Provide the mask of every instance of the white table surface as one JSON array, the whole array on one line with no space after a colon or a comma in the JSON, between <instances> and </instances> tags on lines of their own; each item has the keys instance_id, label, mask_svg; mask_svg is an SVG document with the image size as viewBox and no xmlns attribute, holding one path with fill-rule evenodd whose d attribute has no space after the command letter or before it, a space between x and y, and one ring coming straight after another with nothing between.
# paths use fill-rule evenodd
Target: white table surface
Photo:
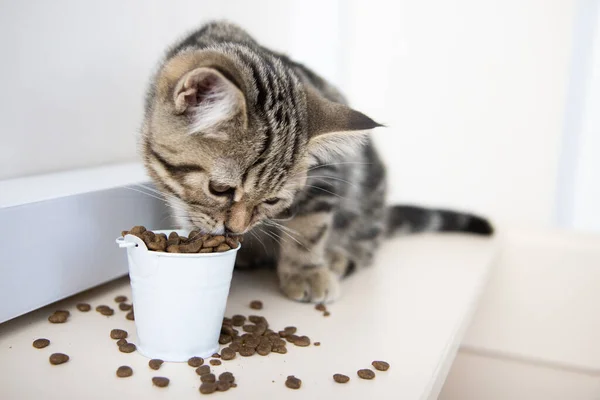
<instances>
[{"instance_id":1,"label":"white table surface","mask_svg":"<svg viewBox=\"0 0 600 400\"><path fill-rule=\"evenodd\" d=\"M264 399L269 398L420 399L436 398L485 284L498 249L498 241L459 235L424 235L394 239L385 243L374 267L357 272L343 283L343 297L329 308L332 316L324 317L310 305L288 301L278 292L274 273L268 271L236 272L230 293L227 314L264 315L275 330L291 325L322 345L303 348L288 344L288 354L237 358L212 368L217 375L227 370L234 373L238 387L227 392L211 395L220 398ZM0 398L4 400L21 399L195 399L203 396L198 392L199 378L188 364L165 363L159 371L152 371L147 364L148 360L136 352L130 354L120 353L109 335L111 328L122 328L129 332L131 341L135 342L135 323L125 319L125 312L119 310L113 299L118 294L130 295L128 280L121 279L102 287L89 291L0 325ZM360 380L355 373L358 369L371 367L372 360L385 360L392 365L387 372L377 372L373 381ZM73 305L82 300L93 305L107 304L116 309L113 317L105 317L93 310L87 313L78 312ZM52 310L68 308L72 315L66 324L51 324L46 319ZM50 366L48 358L52 352L64 352L72 358L67 364ZM302 389L294 391L284 387L285 378L292 374L302 379ZM115 371L121 364L133 367L134 375L128 379L116 378ZM162 389L151 386L152 376L165 376L171 379L170 387ZM50 339L51 345L41 351L32 347L32 340L42 337ZM343 386L332 381L333 373L344 373L352 378ZM260 311L248 309L248 303L254 299L263 300L265 307Z\"/></svg>"}]
</instances>

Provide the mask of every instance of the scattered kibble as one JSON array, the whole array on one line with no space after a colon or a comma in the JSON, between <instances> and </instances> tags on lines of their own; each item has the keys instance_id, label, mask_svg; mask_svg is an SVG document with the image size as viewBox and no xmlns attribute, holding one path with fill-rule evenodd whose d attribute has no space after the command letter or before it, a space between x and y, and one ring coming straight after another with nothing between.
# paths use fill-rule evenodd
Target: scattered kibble
<instances>
[{"instance_id":1,"label":"scattered kibble","mask_svg":"<svg viewBox=\"0 0 600 400\"><path fill-rule=\"evenodd\" d=\"M160 359L151 359L148 364L149 364L149 367L154 370L158 370L160 368L164 361Z\"/></svg>"},{"instance_id":2,"label":"scattered kibble","mask_svg":"<svg viewBox=\"0 0 600 400\"><path fill-rule=\"evenodd\" d=\"M347 376L342 374L337 373L339 374L334 374L333 377L334 381L338 383L346 383L351 379Z\"/></svg>"},{"instance_id":3,"label":"scattered kibble","mask_svg":"<svg viewBox=\"0 0 600 400\"><path fill-rule=\"evenodd\" d=\"M116 374L117 376L123 378L132 376L133 372L132 368L128 366L121 366L117 369Z\"/></svg>"},{"instance_id":4,"label":"scattered kibble","mask_svg":"<svg viewBox=\"0 0 600 400\"><path fill-rule=\"evenodd\" d=\"M204 359L200 357L191 357L187 362L189 366L196 368L204 364Z\"/></svg>"},{"instance_id":5,"label":"scattered kibble","mask_svg":"<svg viewBox=\"0 0 600 400\"><path fill-rule=\"evenodd\" d=\"M332 314L328 311L325 311L323 314L324 317L327 317L331 315Z\"/></svg>"},{"instance_id":6,"label":"scattered kibble","mask_svg":"<svg viewBox=\"0 0 600 400\"><path fill-rule=\"evenodd\" d=\"M285 386L291 389L299 389L301 386L302 381L294 376L292 375L290 376L288 376L285 382Z\"/></svg>"},{"instance_id":7,"label":"scattered kibble","mask_svg":"<svg viewBox=\"0 0 600 400\"><path fill-rule=\"evenodd\" d=\"M128 343L126 339L122 338L123 339L120 339L116 342L117 346L121 346L127 343Z\"/></svg>"},{"instance_id":8,"label":"scattered kibble","mask_svg":"<svg viewBox=\"0 0 600 400\"><path fill-rule=\"evenodd\" d=\"M50 343L49 339L41 338L39 339L34 340L32 344L34 348L41 349L47 347Z\"/></svg>"},{"instance_id":9,"label":"scattered kibble","mask_svg":"<svg viewBox=\"0 0 600 400\"><path fill-rule=\"evenodd\" d=\"M127 343L120 346L119 347L119 351L120 351L124 353L131 353L135 351L136 349L136 345L132 343Z\"/></svg>"},{"instance_id":10,"label":"scattered kibble","mask_svg":"<svg viewBox=\"0 0 600 400\"><path fill-rule=\"evenodd\" d=\"M214 393L217 389L217 384L213 382L205 382L201 384L199 390L201 394L210 394Z\"/></svg>"},{"instance_id":11,"label":"scattered kibble","mask_svg":"<svg viewBox=\"0 0 600 400\"><path fill-rule=\"evenodd\" d=\"M326 307L325 304L321 303L315 305L315 309L322 312L325 311L326 311Z\"/></svg>"},{"instance_id":12,"label":"scattered kibble","mask_svg":"<svg viewBox=\"0 0 600 400\"><path fill-rule=\"evenodd\" d=\"M306 336L300 336L293 342L296 346L305 347L310 345L311 343L310 338Z\"/></svg>"},{"instance_id":13,"label":"scattered kibble","mask_svg":"<svg viewBox=\"0 0 600 400\"><path fill-rule=\"evenodd\" d=\"M123 302L119 304L119 309L122 311L127 311L131 310L132 306L133 305Z\"/></svg>"},{"instance_id":14,"label":"scattered kibble","mask_svg":"<svg viewBox=\"0 0 600 400\"><path fill-rule=\"evenodd\" d=\"M211 383L216 382L216 376L212 373L208 373L207 374L203 374L200 378L201 382L209 382Z\"/></svg>"},{"instance_id":15,"label":"scattered kibble","mask_svg":"<svg viewBox=\"0 0 600 400\"><path fill-rule=\"evenodd\" d=\"M158 387L162 388L168 386L170 381L168 378L164 377L153 377L152 380L153 384Z\"/></svg>"},{"instance_id":16,"label":"scattered kibble","mask_svg":"<svg viewBox=\"0 0 600 400\"><path fill-rule=\"evenodd\" d=\"M319 342L314 342L314 346L319 346L322 344Z\"/></svg>"},{"instance_id":17,"label":"scattered kibble","mask_svg":"<svg viewBox=\"0 0 600 400\"><path fill-rule=\"evenodd\" d=\"M216 359L212 359L208 362L213 366L217 366L222 364L222 362L220 360Z\"/></svg>"},{"instance_id":18,"label":"scattered kibble","mask_svg":"<svg viewBox=\"0 0 600 400\"><path fill-rule=\"evenodd\" d=\"M125 296L121 295L117 296L114 299L115 302L118 303L126 302L129 299Z\"/></svg>"},{"instance_id":19,"label":"scattered kibble","mask_svg":"<svg viewBox=\"0 0 600 400\"><path fill-rule=\"evenodd\" d=\"M71 314L67 311L61 310L57 310L52 314L48 317L48 321L52 323L65 323L70 315Z\"/></svg>"},{"instance_id":20,"label":"scattered kibble","mask_svg":"<svg viewBox=\"0 0 600 400\"><path fill-rule=\"evenodd\" d=\"M59 365L68 362L70 358L68 355L61 353L53 353L49 358L49 362L53 365Z\"/></svg>"},{"instance_id":21,"label":"scattered kibble","mask_svg":"<svg viewBox=\"0 0 600 400\"><path fill-rule=\"evenodd\" d=\"M235 358L236 356L236 351L229 347L225 347L221 352L221 355L223 360L231 360Z\"/></svg>"},{"instance_id":22,"label":"scattered kibble","mask_svg":"<svg viewBox=\"0 0 600 400\"><path fill-rule=\"evenodd\" d=\"M252 301L251 301L250 305L249 305L251 309L254 309L259 310L263 308L263 304L262 301L256 300Z\"/></svg>"},{"instance_id":23,"label":"scattered kibble","mask_svg":"<svg viewBox=\"0 0 600 400\"><path fill-rule=\"evenodd\" d=\"M132 320L136 319L134 317L134 313L135 312L131 311L127 313L126 318L126 319L134 321Z\"/></svg>"},{"instance_id":24,"label":"scattered kibble","mask_svg":"<svg viewBox=\"0 0 600 400\"><path fill-rule=\"evenodd\" d=\"M372 366L376 369L380 371L386 371L388 370L390 366L389 363L388 363L384 361L373 361L372 364Z\"/></svg>"},{"instance_id":25,"label":"scattered kibble","mask_svg":"<svg viewBox=\"0 0 600 400\"><path fill-rule=\"evenodd\" d=\"M375 377L375 373L372 370L368 369L361 369L357 371L357 375L362 379L367 379L369 380L374 378Z\"/></svg>"},{"instance_id":26,"label":"scattered kibble","mask_svg":"<svg viewBox=\"0 0 600 400\"><path fill-rule=\"evenodd\" d=\"M91 310L91 308L90 304L86 303L78 303L76 306L77 309L82 312L87 312Z\"/></svg>"},{"instance_id":27,"label":"scattered kibble","mask_svg":"<svg viewBox=\"0 0 600 400\"><path fill-rule=\"evenodd\" d=\"M219 375L218 380L221 381L225 382L232 383L235 381L235 378L231 372L224 372Z\"/></svg>"},{"instance_id":28,"label":"scattered kibble","mask_svg":"<svg viewBox=\"0 0 600 400\"><path fill-rule=\"evenodd\" d=\"M113 339L124 339L128 337L128 335L127 331L120 329L112 329L110 333L110 337Z\"/></svg>"},{"instance_id":29,"label":"scattered kibble","mask_svg":"<svg viewBox=\"0 0 600 400\"><path fill-rule=\"evenodd\" d=\"M210 367L207 365L202 365L195 370L196 374L201 376L210 373Z\"/></svg>"}]
</instances>

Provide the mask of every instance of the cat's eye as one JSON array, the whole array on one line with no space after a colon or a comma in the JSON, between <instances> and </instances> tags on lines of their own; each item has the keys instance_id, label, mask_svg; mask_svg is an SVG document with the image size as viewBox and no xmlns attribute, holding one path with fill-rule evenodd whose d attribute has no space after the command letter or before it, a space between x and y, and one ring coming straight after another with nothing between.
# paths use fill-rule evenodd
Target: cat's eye
<instances>
[{"instance_id":1,"label":"cat's eye","mask_svg":"<svg viewBox=\"0 0 600 400\"><path fill-rule=\"evenodd\" d=\"M209 182L209 189L212 194L218 196L227 196L233 194L234 190L235 190L233 187L213 182Z\"/></svg>"},{"instance_id":2,"label":"cat's eye","mask_svg":"<svg viewBox=\"0 0 600 400\"><path fill-rule=\"evenodd\" d=\"M264 200L264 203L269 205L273 205L277 204L280 200L279 198L273 197L275 198L271 198Z\"/></svg>"}]
</instances>

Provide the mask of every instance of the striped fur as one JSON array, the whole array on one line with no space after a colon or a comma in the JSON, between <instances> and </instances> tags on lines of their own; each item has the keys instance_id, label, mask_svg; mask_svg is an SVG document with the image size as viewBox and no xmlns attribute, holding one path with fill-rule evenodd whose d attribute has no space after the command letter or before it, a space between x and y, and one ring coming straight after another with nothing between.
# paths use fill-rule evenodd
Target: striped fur
<instances>
[{"instance_id":1,"label":"striped fur","mask_svg":"<svg viewBox=\"0 0 600 400\"><path fill-rule=\"evenodd\" d=\"M141 148L148 172L167 199L179 224L185 228L196 227L211 233L235 232L247 234L237 262L239 267L259 264L276 265L282 290L292 299L315 302L332 301L339 296L339 279L358 268L369 265L381 240L388 234L429 230L451 230L490 234L491 226L483 219L465 214L407 207L387 208L384 203L386 185L384 168L368 135L369 130L381 125L349 107L339 92L316 74L285 56L263 48L241 29L229 23L215 22L204 26L181 41L168 51L152 81L147 97Z\"/></svg>"}]
</instances>

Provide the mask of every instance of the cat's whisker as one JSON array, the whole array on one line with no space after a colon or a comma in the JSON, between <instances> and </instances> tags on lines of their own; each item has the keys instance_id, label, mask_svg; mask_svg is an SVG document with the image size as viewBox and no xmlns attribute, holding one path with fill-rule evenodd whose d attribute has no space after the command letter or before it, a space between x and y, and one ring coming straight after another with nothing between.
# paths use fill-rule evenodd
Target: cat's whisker
<instances>
[{"instance_id":1,"label":"cat's whisker","mask_svg":"<svg viewBox=\"0 0 600 400\"><path fill-rule=\"evenodd\" d=\"M291 234L294 234L298 236L296 237L300 237L302 236L299 232L284 225L271 220L266 219L264 222L271 226L275 227L279 229L285 230Z\"/></svg>"},{"instance_id":2,"label":"cat's whisker","mask_svg":"<svg viewBox=\"0 0 600 400\"><path fill-rule=\"evenodd\" d=\"M326 166L341 165L349 164L360 165L369 165L373 163L355 162L338 162L334 163L320 164L298 172L291 176L293 177L302 173L306 173L316 169L321 168Z\"/></svg>"},{"instance_id":3,"label":"cat's whisker","mask_svg":"<svg viewBox=\"0 0 600 400\"><path fill-rule=\"evenodd\" d=\"M162 201L166 206L172 208L170 209L186 212L186 210L182 208L178 208L167 202L165 198L161 197L155 195L135 188L130 186L124 186L124 188L140 193L155 199Z\"/></svg>"},{"instance_id":4,"label":"cat's whisker","mask_svg":"<svg viewBox=\"0 0 600 400\"><path fill-rule=\"evenodd\" d=\"M177 201L182 201L178 197L173 195L173 194L162 192L152 187L144 185L145 184L137 184L137 186L141 187L147 190L156 194L164 197L170 199Z\"/></svg>"},{"instance_id":5,"label":"cat's whisker","mask_svg":"<svg viewBox=\"0 0 600 400\"><path fill-rule=\"evenodd\" d=\"M290 234L284 230L282 228L281 232L293 240L299 245L303 247L307 250L309 250L304 244ZM281 239L285 239L280 236L277 237L280 237ZM281 227L280 225L279 227Z\"/></svg>"},{"instance_id":6,"label":"cat's whisker","mask_svg":"<svg viewBox=\"0 0 600 400\"><path fill-rule=\"evenodd\" d=\"M255 239L261 244L265 251L265 253L268 253L268 251L264 243L256 233L251 230L250 229L249 233L252 234ZM259 229L258 227L255 228ZM262 233L262 230L261 231Z\"/></svg>"},{"instance_id":7,"label":"cat's whisker","mask_svg":"<svg viewBox=\"0 0 600 400\"><path fill-rule=\"evenodd\" d=\"M312 185L306 185L306 187L309 187L320 190L327 193L331 194L339 198L343 199L347 199L347 198L338 194L325 189L318 186Z\"/></svg>"}]
</instances>

